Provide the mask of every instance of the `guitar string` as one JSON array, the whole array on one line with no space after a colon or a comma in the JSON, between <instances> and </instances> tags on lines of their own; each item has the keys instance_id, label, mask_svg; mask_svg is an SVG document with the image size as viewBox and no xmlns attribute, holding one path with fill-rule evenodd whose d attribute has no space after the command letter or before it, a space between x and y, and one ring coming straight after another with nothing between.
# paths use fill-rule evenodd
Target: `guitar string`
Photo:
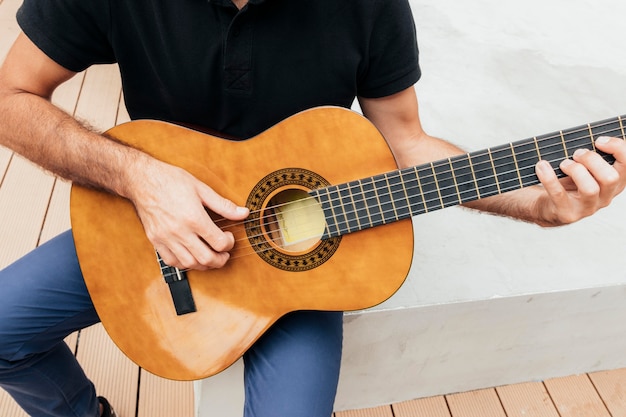
<instances>
[{"instance_id":1,"label":"guitar string","mask_svg":"<svg viewBox=\"0 0 626 417\"><path fill-rule=\"evenodd\" d=\"M511 149L507 146L506 148L498 150L489 149L484 151L484 153L458 155L455 157L467 157L471 155L473 158L484 157L488 156L491 150L492 156L499 152L507 152ZM616 133L621 133L621 128L617 128L597 133L596 136L609 135ZM589 134L564 141L566 144L585 139L586 140L590 140ZM537 139L538 143L549 140L556 139L561 139L561 134L556 134L552 136ZM527 154L537 155L536 148L514 155L517 157ZM423 166L415 167L416 171L419 167L421 171L432 171L431 164L424 164ZM439 164L434 167L449 166L450 162L446 159L435 162ZM514 157L512 155L499 158L495 157L493 160L494 164L502 160L509 160ZM396 179L401 170L386 173L391 174L390 179ZM533 157L525 159L516 158L517 162L524 162L537 159L535 155ZM556 153L560 156L562 153L560 150L563 141L557 142L553 146L560 148ZM475 171L477 174L485 171L492 171L496 166L490 166L481 171ZM448 170L435 173L439 175L444 175L453 172L453 169ZM587 131L587 129L582 129L572 132L567 132L567 134ZM290 203L288 202L274 206L270 208L277 208ZM600 127L615 123L616 122L610 122L603 125L594 126L594 128ZM436 184L436 180L435 182L425 183L422 185L429 185ZM541 156L543 159L550 154L545 154ZM480 164L492 162L484 161ZM477 176L481 178L487 178L482 176ZM524 144L532 144L528 142ZM255 213L254 210L251 214ZM260 212L261 210L256 211Z\"/></svg>"},{"instance_id":2,"label":"guitar string","mask_svg":"<svg viewBox=\"0 0 626 417\"><path fill-rule=\"evenodd\" d=\"M253 253L260 253L266 251L271 250L271 247L266 249L259 250L258 248L254 248L253 246L260 246L257 244L254 245L250 244L243 247L239 246L234 249L231 253L231 259L235 259L242 256L246 256L251 254L247 254L237 255L236 252L241 252L245 251L249 248L252 248ZM400 210L408 210L411 216L424 213L428 211L427 205L431 202L441 200L437 197L426 202L425 209L415 214L410 208L409 205L399 207ZM385 215L393 211L393 209L385 211L381 211L379 214L384 223ZM347 225L349 221L353 221L355 219L350 219L347 221L338 223L336 226L340 232L342 224ZM523 179L534 177L534 173L520 178ZM394 201L402 201L407 202L406 196ZM246 241L249 239L240 239L237 241ZM345 212L348 214L356 212L356 210L352 212ZM521 188L516 186L513 189ZM559 156L562 152L558 152ZM349 228L345 230L349 232ZM315 238L319 236L311 236ZM391 196L391 193L386 194ZM390 202L395 200L391 199ZM510 191L509 189L504 191ZM443 208L442 206L437 208ZM359 218L363 219L364 217Z\"/></svg>"},{"instance_id":3,"label":"guitar string","mask_svg":"<svg viewBox=\"0 0 626 417\"><path fill-rule=\"evenodd\" d=\"M498 178L493 172L496 167L491 165L490 161L485 161L480 164L490 164L486 169L473 171L477 180L482 179ZM431 172L427 179L433 178L454 172L452 169L445 171L435 172L435 175L432 174L433 170L430 164L421 168L421 171L427 171ZM556 162L562 159L563 151L560 149L561 143L553 145L560 150L542 155L542 159L546 159L550 161L549 157L553 155L560 157L551 162ZM411 191L418 188L426 188L429 186L436 185L438 181L422 182L421 185L406 188L406 191ZM457 189L461 186L475 183L474 179L464 183L460 183L444 188L438 188L439 191L446 191L450 189ZM402 183L404 183L400 170L391 172L387 179L394 180L399 178ZM514 182L517 184L519 180L523 180L535 176L533 175L522 177L518 175L513 178L507 179L507 182ZM386 178L382 177L372 183L385 182L385 186L379 188L375 187L376 190L389 190L390 188L386 183ZM288 202L265 208L265 210L272 209L276 209L291 204ZM512 161L513 155L500 158L493 158L494 163L500 160ZM230 227L242 226L251 220L247 220L240 223L234 223L223 229L226 230ZM440 166L451 166L448 160L437 161L442 165L435 165L435 167ZM336 202L342 202L342 197L327 200L331 205ZM516 158L518 163L537 159L536 155L535 157L524 159ZM518 169L499 173L499 175L505 175L517 172L520 173ZM588 135L587 137L579 137L566 141L566 143L584 139L589 139ZM529 153L537 155L537 151L533 149L516 155L522 155ZM386 197L392 195L392 192L384 193L378 194L379 197ZM311 200L317 205L317 200L312 197L299 200L302 201ZM309 207L301 207L289 210L290 213L297 210L304 210ZM218 224L228 220L224 219L216 219L214 223ZM613 131L608 131L600 133L600 135L614 133L618 128ZM360 200L355 198L354 203L361 203L368 198ZM251 211L251 214L259 214L262 210ZM440 199L436 198L425 202L427 204ZM477 175L488 171L491 175ZM274 225L278 222L269 222L265 225ZM405 200L404 196L397 201ZM511 148L506 148L501 151L509 150ZM484 156L488 155L488 152L481 155ZM416 173L420 173L416 166ZM417 182L416 178L410 182ZM431 190L428 192L436 192L436 190ZM261 216L258 220L264 220ZM449 181L454 181L451 177ZM472 155L475 157L480 155ZM509 161L506 165L510 165ZM349 214L352 212L345 212Z\"/></svg>"},{"instance_id":4,"label":"guitar string","mask_svg":"<svg viewBox=\"0 0 626 417\"><path fill-rule=\"evenodd\" d=\"M563 135L571 135L572 133L587 132L591 129L605 126L616 123L614 120L601 125L582 127L576 131L562 132L549 136L537 138L537 137L532 138L538 143L559 138L561 142L552 145L558 147L563 143L570 143L581 140L592 140L591 136L586 134L583 136L565 140ZM262 250L252 247L255 246L251 244L242 246L237 244L231 253L231 259L235 259L244 256L251 255L257 253L261 253L265 251L272 250L272 248L269 248ZM399 207L400 210L408 210L411 216L422 214L428 211L428 203L441 200L441 198L437 197L427 201L424 201L425 209L414 214L408 203L408 196L404 196L397 200L394 200L392 196L392 192L388 192L390 193L378 195L378 200L380 200L380 196L390 196L392 197L389 203L394 203L398 201L404 201L408 205ZM618 136L624 136L624 132L621 123L619 127L602 132L593 132L596 137L607 135L611 135L617 132L622 134ZM504 149L497 150L487 149L481 154L473 154L470 156L475 157L486 156L491 152L493 157L493 153L498 152L507 151L511 148L502 148ZM560 157L553 161L548 160L551 162L557 162L562 159L563 152L561 150L550 153L540 156L544 159L549 155L556 154ZM399 177L402 182L404 182L400 170L393 172L387 174L391 174L390 179L397 178ZM233 227L245 225L250 220L244 220L246 221L231 224L221 230L226 230ZM518 175L517 177L506 181L517 181L518 177L523 183L523 179L535 177L534 173L523 177ZM422 184L415 187L409 187L406 191L418 188L424 188L425 185L437 184L437 180L433 182ZM380 212L381 219L384 221L386 213L397 211L398 208ZM436 166L431 164L426 164L426 166L421 167L422 171L432 171L432 166ZM251 248L253 252L246 254L236 255L235 252L241 252L246 250L246 247ZM526 153L537 154L537 150L530 150L514 155L517 156L523 155ZM436 161L442 166L451 164L449 160ZM517 159L517 162L523 162L536 159L538 157L531 157L533 158L521 159ZM493 173L494 167L489 167L482 171L475 171L474 175L479 172L489 171ZM496 178L497 182L497 175L491 175L483 177L477 176L480 178ZM318 204L316 199L312 197L304 199L300 201L309 200L313 200L315 204ZM453 172L453 168L452 170L436 173L436 174L440 175ZM505 175L514 172L519 172L519 170L517 169L500 174ZM282 206L288 205L291 203L284 203L269 208L276 208ZM229 221L225 219L216 219L215 222L217 224L224 221ZM341 197L334 200L329 200L330 204L343 199ZM367 196L362 200L354 200L354 203L367 201ZM237 242L248 241L250 237L242 239L238 239ZM509 160L513 157L512 155L500 158ZM469 193L475 194L470 190L465 192L458 192L458 194ZM291 209L290 211L307 209L304 207L296 209ZM347 225L347 224L355 219L351 219L342 223ZM454 184L456 185L446 188L458 188L459 184ZM341 231L340 222L336 226L339 231ZM252 213L261 213L262 210L252 211ZM357 212L357 210L350 212L345 212L345 214L349 214ZM464 184L474 183L474 179L466 183ZM497 158L493 158L494 163L499 160ZM530 144L527 139L523 144ZM382 188L391 189L388 185ZM418 167L414 167L417 174L418 170ZM505 190L498 193L502 193L511 190ZM470 153L462 156L469 157ZM517 189L521 187L516 186L512 189ZM266 226L272 224L272 222L266 224ZM431 190L430 193L435 192L435 190ZM464 198L461 197L460 204ZM356 218L359 219L363 219L366 217ZM384 177L379 179L384 181ZM445 189L439 189L439 191L446 190ZM188 270L178 270L184 272ZM508 144L514 146L516 144ZM435 179L435 175L431 176ZM464 185L462 182L460 185ZM422 193L423 196L426 193ZM387 202L382 204L388 204Z\"/></svg>"},{"instance_id":5,"label":"guitar string","mask_svg":"<svg viewBox=\"0 0 626 417\"><path fill-rule=\"evenodd\" d=\"M437 197L434 198L425 202L425 208L416 213L413 212L408 204L407 197L403 196L403 197L395 201L402 201L407 205L398 207L401 210L408 210L411 216L424 213L429 211L428 204L434 201L441 201L441 198ZM347 216L345 216L346 220L342 222L338 222L335 226L340 233L343 226L347 226L346 231L350 231L349 222L351 221L355 221L356 219L351 219ZM375 214L375 216L379 215L383 224L385 223L386 215L391 212L395 212L397 216L397 209L392 208L392 209ZM520 178L522 181L527 178L534 177L534 173ZM296 231L296 233L306 234L309 230L299 230L301 231ZM384 196L391 196L391 192L387 194L381 194L377 197ZM240 239L237 241L245 241L255 236L251 236L246 239ZM346 212L343 214L348 215L353 213L357 211L356 210L352 212ZM513 189L521 188L517 184ZM456 187L447 187L450 188L458 188L458 184ZM319 236L320 235L311 236L311 238ZM389 201L391 202L394 201L393 198ZM558 152L559 156L561 155L561 152ZM494 178L497 176L493 175L491 176ZM359 219L364 219L364 217L362 218L356 217ZM469 191L466 193L470 193L473 191ZM461 203L463 199L461 196ZM515 179L511 180L515 182ZM429 192L435 192L434 190ZM436 208L442 208L441 206ZM509 191L508 189L504 191ZM235 251L233 249L233 254ZM419 187L413 187L418 188ZM237 257L237 255L234 256ZM510 171L513 172L515 171ZM389 187L384 187L387 188ZM384 203L387 204L389 203ZM367 216L370 217L372 216ZM246 248L241 248L244 249ZM252 249L255 250L257 249Z\"/></svg>"}]
</instances>

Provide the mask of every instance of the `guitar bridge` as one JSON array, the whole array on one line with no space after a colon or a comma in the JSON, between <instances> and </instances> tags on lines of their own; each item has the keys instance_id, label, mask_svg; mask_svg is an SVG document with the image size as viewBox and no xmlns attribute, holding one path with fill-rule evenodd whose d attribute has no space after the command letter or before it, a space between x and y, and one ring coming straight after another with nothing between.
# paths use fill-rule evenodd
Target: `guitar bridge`
<instances>
[{"instance_id":1,"label":"guitar bridge","mask_svg":"<svg viewBox=\"0 0 626 417\"><path fill-rule=\"evenodd\" d=\"M186 272L174 267L167 265L162 259L159 253L155 252L160 265L161 273L165 281L168 285L172 299L177 315L183 315L197 311L187 276Z\"/></svg>"}]
</instances>

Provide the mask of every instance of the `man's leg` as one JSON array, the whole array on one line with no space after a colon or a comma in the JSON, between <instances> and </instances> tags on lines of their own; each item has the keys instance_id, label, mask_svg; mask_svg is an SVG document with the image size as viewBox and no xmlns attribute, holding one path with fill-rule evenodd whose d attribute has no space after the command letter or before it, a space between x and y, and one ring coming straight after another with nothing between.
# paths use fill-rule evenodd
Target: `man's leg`
<instances>
[{"instance_id":1,"label":"man's leg","mask_svg":"<svg viewBox=\"0 0 626 417\"><path fill-rule=\"evenodd\" d=\"M291 313L281 319L244 355L245 373L245 417L331 417L338 380L341 357L343 326L343 314L339 312L314 312L304 311Z\"/></svg>"},{"instance_id":2,"label":"man's leg","mask_svg":"<svg viewBox=\"0 0 626 417\"><path fill-rule=\"evenodd\" d=\"M48 242L0 272L0 384L32 417L95 417L99 416L98 405L93 385L87 378L72 353L63 341L64 337L76 330L86 327L99 321L84 283L75 252L73 239L69 231Z\"/></svg>"}]
</instances>

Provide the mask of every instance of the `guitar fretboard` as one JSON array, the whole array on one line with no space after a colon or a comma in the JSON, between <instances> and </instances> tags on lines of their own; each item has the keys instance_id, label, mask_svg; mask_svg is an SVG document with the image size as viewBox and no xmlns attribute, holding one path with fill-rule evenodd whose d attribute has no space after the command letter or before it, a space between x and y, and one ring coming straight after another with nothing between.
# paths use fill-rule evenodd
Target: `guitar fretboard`
<instances>
[{"instance_id":1,"label":"guitar fretboard","mask_svg":"<svg viewBox=\"0 0 626 417\"><path fill-rule=\"evenodd\" d=\"M326 223L325 239L405 219L425 213L483 198L504 193L540 183L534 171L536 163L540 160L549 161L559 177L565 176L559 167L560 161L572 157L575 150L582 148L595 150L594 140L601 136L619 137L626 141L626 115L617 117L458 156L311 191L310 195L318 200L323 209ZM607 162L614 163L614 158L610 155L599 152Z\"/></svg>"}]
</instances>

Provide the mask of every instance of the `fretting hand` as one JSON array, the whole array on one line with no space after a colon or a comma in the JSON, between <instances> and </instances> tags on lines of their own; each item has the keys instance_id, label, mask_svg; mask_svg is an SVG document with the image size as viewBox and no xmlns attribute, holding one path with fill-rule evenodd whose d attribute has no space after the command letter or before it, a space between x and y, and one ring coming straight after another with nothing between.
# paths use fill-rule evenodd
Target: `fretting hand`
<instances>
[{"instance_id":1,"label":"fretting hand","mask_svg":"<svg viewBox=\"0 0 626 417\"><path fill-rule=\"evenodd\" d=\"M595 142L597 149L613 155L616 161L613 165L607 163L598 153L582 149L575 151L572 159L565 160L560 165L560 169L568 176L559 180L547 161L543 161L537 164L537 174L546 192L538 201L537 207L539 218L545 220L539 224L548 226L568 224L593 214L598 210L609 205L615 196L622 192L626 186L626 141L616 138L600 137Z\"/></svg>"}]
</instances>

